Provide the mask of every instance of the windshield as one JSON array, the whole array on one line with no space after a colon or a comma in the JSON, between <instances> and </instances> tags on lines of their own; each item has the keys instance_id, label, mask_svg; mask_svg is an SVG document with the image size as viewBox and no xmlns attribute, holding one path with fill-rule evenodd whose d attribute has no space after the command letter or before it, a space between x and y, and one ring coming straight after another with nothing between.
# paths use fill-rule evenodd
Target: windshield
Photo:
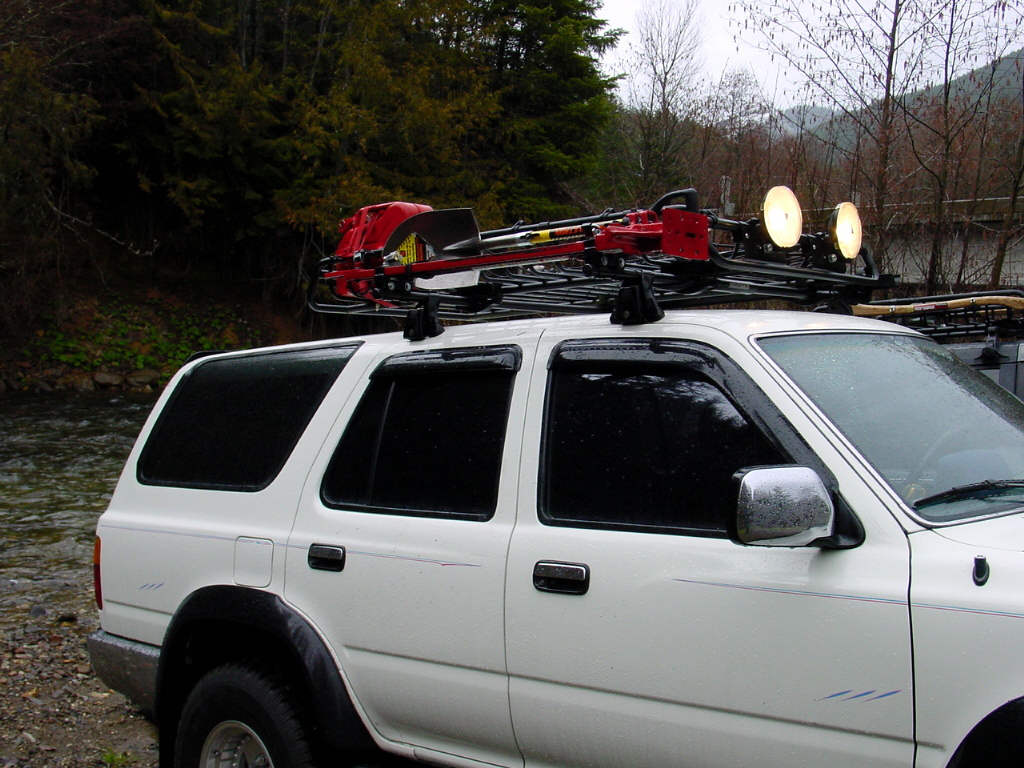
<instances>
[{"instance_id":1,"label":"windshield","mask_svg":"<svg viewBox=\"0 0 1024 768\"><path fill-rule=\"evenodd\" d=\"M902 498L924 519L941 522L1024 509L1024 490L1020 483L1002 482L1024 478L1024 403L984 376L957 360L950 352L926 338L893 334L825 333L761 338L758 343L847 437Z\"/></svg>"}]
</instances>

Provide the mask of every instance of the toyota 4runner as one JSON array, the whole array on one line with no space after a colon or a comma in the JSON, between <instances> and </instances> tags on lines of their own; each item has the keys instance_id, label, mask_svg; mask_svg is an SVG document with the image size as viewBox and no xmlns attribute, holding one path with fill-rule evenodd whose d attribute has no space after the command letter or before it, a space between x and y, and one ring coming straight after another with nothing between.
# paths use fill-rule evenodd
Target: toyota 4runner
<instances>
[{"instance_id":1,"label":"toyota 4runner","mask_svg":"<svg viewBox=\"0 0 1024 768\"><path fill-rule=\"evenodd\" d=\"M235 750L275 766L339 764L368 747L451 766L913 766L989 765L992 754L1023 755L1024 531L1024 404L931 341L890 324L858 318L787 312L689 311L634 328L592 317L452 327L439 339L411 342L395 334L206 357L188 364L166 389L141 434L96 533L103 630L90 640L99 676L156 715L164 758L183 766L233 764L210 756Z\"/></svg>"},{"instance_id":2,"label":"toyota 4runner","mask_svg":"<svg viewBox=\"0 0 1024 768\"><path fill-rule=\"evenodd\" d=\"M373 751L447 766L574 767L1019 766L1024 749L1024 403L917 331L875 320L805 312L661 309L703 301L771 295L848 306L881 279L861 246L855 208L838 206L826 234L788 236L794 212L738 223L699 209L692 189L664 197L651 209L479 234L468 214L378 205L347 221L338 255L322 267L337 306L386 313L413 303L405 332L209 356L186 363L154 406L97 528L94 571L103 629L89 639L95 671L156 718L163 766L345 766ZM440 334L444 310L544 311L541 284L556 292L563 308L616 289L612 321L593 315L454 326ZM707 239L715 227L736 239L729 252Z\"/></svg>"}]
</instances>

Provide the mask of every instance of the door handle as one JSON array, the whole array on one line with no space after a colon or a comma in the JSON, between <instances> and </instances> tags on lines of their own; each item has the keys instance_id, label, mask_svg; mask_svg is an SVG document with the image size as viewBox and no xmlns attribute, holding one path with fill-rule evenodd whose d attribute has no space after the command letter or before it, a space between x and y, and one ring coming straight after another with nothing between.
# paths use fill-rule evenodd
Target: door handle
<instances>
[{"instance_id":1,"label":"door handle","mask_svg":"<svg viewBox=\"0 0 1024 768\"><path fill-rule=\"evenodd\" d=\"M561 594L584 595L589 589L590 570L587 564L552 561L540 561L535 564L533 572L533 583L536 590Z\"/></svg>"},{"instance_id":2,"label":"door handle","mask_svg":"<svg viewBox=\"0 0 1024 768\"><path fill-rule=\"evenodd\" d=\"M346 556L345 548L341 546L320 544L314 543L309 548L307 556L308 566L312 569L336 572L341 572L344 568Z\"/></svg>"}]
</instances>

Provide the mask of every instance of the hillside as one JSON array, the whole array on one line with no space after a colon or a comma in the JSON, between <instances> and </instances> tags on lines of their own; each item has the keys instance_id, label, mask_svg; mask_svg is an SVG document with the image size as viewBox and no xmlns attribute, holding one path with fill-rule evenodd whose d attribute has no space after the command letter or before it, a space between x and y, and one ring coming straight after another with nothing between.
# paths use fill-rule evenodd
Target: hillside
<instances>
[{"instance_id":1,"label":"hillside","mask_svg":"<svg viewBox=\"0 0 1024 768\"><path fill-rule=\"evenodd\" d=\"M786 135L793 136L803 133L809 133L824 141L836 142L843 151L852 151L856 138L856 130L850 117L838 111L818 105L798 105L778 112L780 126ZM992 82L992 100L1020 98L1024 68L1024 47L1004 56L992 63L977 68L952 80L950 84L951 98L955 101L962 101L986 86L991 76ZM934 83L906 95L904 102L910 110L934 102L942 96L942 85Z\"/></svg>"}]
</instances>

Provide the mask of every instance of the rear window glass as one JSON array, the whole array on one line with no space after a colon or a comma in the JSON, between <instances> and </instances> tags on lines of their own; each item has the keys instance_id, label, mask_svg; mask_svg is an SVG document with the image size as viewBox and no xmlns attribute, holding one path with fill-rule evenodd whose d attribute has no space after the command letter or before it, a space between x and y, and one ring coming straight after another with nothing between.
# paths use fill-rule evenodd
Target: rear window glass
<instances>
[{"instance_id":1,"label":"rear window glass","mask_svg":"<svg viewBox=\"0 0 1024 768\"><path fill-rule=\"evenodd\" d=\"M138 479L142 484L239 491L258 491L270 484L279 472L330 387L358 345L255 354L212 360L198 364L180 383L164 409L145 446L138 465Z\"/></svg>"}]
</instances>

